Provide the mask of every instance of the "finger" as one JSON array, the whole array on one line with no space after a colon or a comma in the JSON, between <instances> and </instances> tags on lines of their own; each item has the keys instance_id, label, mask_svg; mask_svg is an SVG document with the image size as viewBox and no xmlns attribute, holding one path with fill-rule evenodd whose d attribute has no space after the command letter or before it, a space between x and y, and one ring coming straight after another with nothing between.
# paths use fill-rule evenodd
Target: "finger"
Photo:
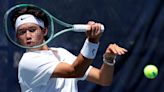
<instances>
[{"instance_id":1,"label":"finger","mask_svg":"<svg viewBox=\"0 0 164 92\"><path fill-rule=\"evenodd\" d=\"M115 48L115 46L116 45L113 44L109 45L109 46L107 50L107 52L114 53L112 54L117 54L117 52Z\"/></svg>"},{"instance_id":2,"label":"finger","mask_svg":"<svg viewBox=\"0 0 164 92\"><path fill-rule=\"evenodd\" d=\"M125 54L122 48L120 47L116 44L114 44L114 48L118 55L120 55Z\"/></svg>"},{"instance_id":3,"label":"finger","mask_svg":"<svg viewBox=\"0 0 164 92\"><path fill-rule=\"evenodd\" d=\"M127 50L121 47L120 48L117 44L116 49L119 55L125 54L127 51Z\"/></svg>"},{"instance_id":4,"label":"finger","mask_svg":"<svg viewBox=\"0 0 164 92\"><path fill-rule=\"evenodd\" d=\"M125 52L127 52L129 51L124 48L121 49Z\"/></svg>"},{"instance_id":5,"label":"finger","mask_svg":"<svg viewBox=\"0 0 164 92\"><path fill-rule=\"evenodd\" d=\"M98 27L98 31L101 31L101 26L102 24L101 23L97 23Z\"/></svg>"},{"instance_id":6,"label":"finger","mask_svg":"<svg viewBox=\"0 0 164 92\"><path fill-rule=\"evenodd\" d=\"M93 21L89 21L87 24L89 25L87 30L90 31L88 30L92 30L92 27L91 26L96 23Z\"/></svg>"},{"instance_id":7,"label":"finger","mask_svg":"<svg viewBox=\"0 0 164 92\"><path fill-rule=\"evenodd\" d=\"M92 25L96 23L94 21L90 21L89 20L88 25Z\"/></svg>"},{"instance_id":8,"label":"finger","mask_svg":"<svg viewBox=\"0 0 164 92\"><path fill-rule=\"evenodd\" d=\"M119 47L116 45L114 47L115 54L120 55L121 55L121 51Z\"/></svg>"},{"instance_id":9,"label":"finger","mask_svg":"<svg viewBox=\"0 0 164 92\"><path fill-rule=\"evenodd\" d=\"M96 32L99 31L99 25L100 24L96 23L95 23L94 27L95 25L95 30Z\"/></svg>"},{"instance_id":10,"label":"finger","mask_svg":"<svg viewBox=\"0 0 164 92\"><path fill-rule=\"evenodd\" d=\"M119 55L125 54L125 53L122 48L117 45L116 48L117 51Z\"/></svg>"},{"instance_id":11,"label":"finger","mask_svg":"<svg viewBox=\"0 0 164 92\"><path fill-rule=\"evenodd\" d=\"M115 44L111 44L109 47L109 49L111 52L112 53L117 54L115 55L120 55L125 54L126 49L124 52L124 49Z\"/></svg>"},{"instance_id":12,"label":"finger","mask_svg":"<svg viewBox=\"0 0 164 92\"><path fill-rule=\"evenodd\" d=\"M95 24L93 25L91 25L91 35L94 36L95 36L97 29L97 25Z\"/></svg>"}]
</instances>

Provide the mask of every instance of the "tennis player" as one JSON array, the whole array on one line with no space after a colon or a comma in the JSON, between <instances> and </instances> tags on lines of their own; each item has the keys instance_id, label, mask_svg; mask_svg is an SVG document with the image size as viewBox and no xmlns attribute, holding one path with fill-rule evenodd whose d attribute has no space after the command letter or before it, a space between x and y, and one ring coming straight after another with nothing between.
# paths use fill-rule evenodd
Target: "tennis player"
<instances>
[{"instance_id":1,"label":"tennis player","mask_svg":"<svg viewBox=\"0 0 164 92\"><path fill-rule=\"evenodd\" d=\"M115 44L110 44L107 48L103 56L103 60L101 61L104 61L100 69L91 66L92 62L96 55L99 45L99 40L102 34L101 31L101 25L100 23L96 23L92 21L90 21L86 24L89 25L89 26L86 33L86 39L82 48L78 56L76 56L71 53L67 50L63 48L59 48L49 47L45 45L41 47L33 49L27 49L25 53L23 55L19 63L18 76L19 81L21 89L22 92L78 92L78 89L77 84L78 80L87 80L94 83L99 84L103 86L107 86L111 85L112 81L114 68L115 60L116 55L121 55L126 54L127 50ZM42 43L46 40L46 38L48 31L48 21L47 17L44 13L37 9L33 8L24 8L21 10L17 11L16 10L14 16L12 18L12 22L14 26L16 32L16 36L20 44L26 46L33 46L38 45Z\"/></svg>"}]
</instances>

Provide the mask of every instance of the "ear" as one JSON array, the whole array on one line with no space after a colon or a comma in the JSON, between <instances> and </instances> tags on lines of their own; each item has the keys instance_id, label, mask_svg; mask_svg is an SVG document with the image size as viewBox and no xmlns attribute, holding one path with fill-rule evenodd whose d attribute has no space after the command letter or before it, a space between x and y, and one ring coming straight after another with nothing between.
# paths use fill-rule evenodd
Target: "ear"
<instances>
[{"instance_id":1,"label":"ear","mask_svg":"<svg viewBox=\"0 0 164 92\"><path fill-rule=\"evenodd\" d=\"M44 34L45 37L48 33L48 28L44 28L43 30Z\"/></svg>"}]
</instances>

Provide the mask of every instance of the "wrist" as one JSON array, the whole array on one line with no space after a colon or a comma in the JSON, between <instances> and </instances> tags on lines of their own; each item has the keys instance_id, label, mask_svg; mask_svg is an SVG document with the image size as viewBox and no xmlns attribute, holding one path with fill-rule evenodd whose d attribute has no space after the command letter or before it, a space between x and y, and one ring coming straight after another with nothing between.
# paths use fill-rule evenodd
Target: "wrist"
<instances>
[{"instance_id":1,"label":"wrist","mask_svg":"<svg viewBox=\"0 0 164 92\"><path fill-rule=\"evenodd\" d=\"M103 62L108 65L110 66L114 66L116 62L116 60L115 62L116 56L114 55L109 56L111 55L107 56L105 53L103 56Z\"/></svg>"},{"instance_id":2,"label":"wrist","mask_svg":"<svg viewBox=\"0 0 164 92\"><path fill-rule=\"evenodd\" d=\"M99 42L99 38L88 38L88 41L94 43L98 43Z\"/></svg>"},{"instance_id":3,"label":"wrist","mask_svg":"<svg viewBox=\"0 0 164 92\"><path fill-rule=\"evenodd\" d=\"M87 39L86 39L84 44L80 52L81 52L81 54L85 57L89 59L94 59L96 56L99 45L99 43L93 43L91 42Z\"/></svg>"}]
</instances>

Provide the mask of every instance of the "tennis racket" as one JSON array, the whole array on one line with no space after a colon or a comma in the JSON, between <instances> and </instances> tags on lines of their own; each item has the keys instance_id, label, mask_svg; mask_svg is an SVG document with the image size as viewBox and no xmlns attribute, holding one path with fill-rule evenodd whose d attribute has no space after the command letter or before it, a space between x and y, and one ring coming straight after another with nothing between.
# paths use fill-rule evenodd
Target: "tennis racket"
<instances>
[{"instance_id":1,"label":"tennis racket","mask_svg":"<svg viewBox=\"0 0 164 92\"><path fill-rule=\"evenodd\" d=\"M58 19L52 15L44 9L41 8L35 5L29 4L18 4L20 5L16 5L12 7L5 13L3 22L4 28L5 33L10 42L11 42L15 45L19 47L28 49L33 48L37 48L42 46L50 42L51 40L64 33L72 31L75 32L86 32L88 28L89 25L81 24L72 24L66 23ZM11 30L16 30L14 29L9 28L11 27L11 24L9 19L14 11L18 10L17 9L23 8L25 7L29 7L36 8L40 10L46 14L48 18L49 22L49 28L50 34L49 32L49 37L46 41L41 44L33 46L26 46L19 44L15 37L16 32ZM65 27L65 28L59 31L55 32L54 29L54 24L56 23L60 25ZM104 30L104 26L102 24L101 26L101 32L105 31ZM8 31L10 30L10 32ZM13 32L14 32L15 32L14 34Z\"/></svg>"}]
</instances>

